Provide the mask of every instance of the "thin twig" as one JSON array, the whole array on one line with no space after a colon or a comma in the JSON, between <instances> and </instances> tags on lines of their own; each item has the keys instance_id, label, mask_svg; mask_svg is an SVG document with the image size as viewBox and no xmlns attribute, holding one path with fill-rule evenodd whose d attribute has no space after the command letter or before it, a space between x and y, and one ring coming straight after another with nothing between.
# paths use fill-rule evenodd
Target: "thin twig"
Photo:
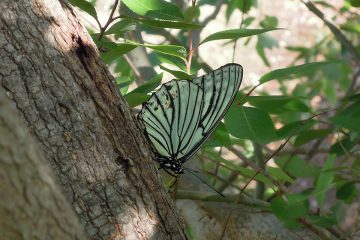
<instances>
[{"instance_id":1,"label":"thin twig","mask_svg":"<svg viewBox=\"0 0 360 240\"><path fill-rule=\"evenodd\" d=\"M193 55L196 50L196 48L193 48L193 42L192 29L189 29L188 32L188 58L186 62L186 66L187 74L189 74L190 76L191 64ZM196 4L196 0L192 0L192 6L194 7Z\"/></svg>"},{"instance_id":2,"label":"thin twig","mask_svg":"<svg viewBox=\"0 0 360 240\"><path fill-rule=\"evenodd\" d=\"M243 10L241 20L239 27L240 29L242 28L245 14L246 14L245 11L247 0L244 0L243 3ZM238 41L236 39L233 46L233 50L232 61L233 63L235 60L235 56L237 44Z\"/></svg>"},{"instance_id":3,"label":"thin twig","mask_svg":"<svg viewBox=\"0 0 360 240\"><path fill-rule=\"evenodd\" d=\"M204 21L200 24L204 26L206 25L212 20L216 18L220 10L222 5L224 2L224 0L217 0L217 2L215 4L215 9L212 14L210 14L206 19L205 17Z\"/></svg>"},{"instance_id":4,"label":"thin twig","mask_svg":"<svg viewBox=\"0 0 360 240\"><path fill-rule=\"evenodd\" d=\"M186 62L186 66L187 74L189 74L190 76L191 65L193 53L192 35L192 30L190 29L188 32L188 58Z\"/></svg>"},{"instance_id":5,"label":"thin twig","mask_svg":"<svg viewBox=\"0 0 360 240\"><path fill-rule=\"evenodd\" d=\"M176 199L188 199L202 201L209 201L234 203L234 201L237 196L232 195L226 195L226 197L225 198L220 196L216 194L209 194L201 192L195 191L188 191L178 190L176 195ZM243 204L249 206L256 207L265 208L269 207L269 203L250 197L244 195L237 203L238 204Z\"/></svg>"},{"instance_id":6,"label":"thin twig","mask_svg":"<svg viewBox=\"0 0 360 240\"><path fill-rule=\"evenodd\" d=\"M106 23L103 27L99 26L100 28L100 32L98 40L100 41L104 35L104 34L107 29L107 27L117 18L113 18L113 16L118 5L120 1L121 0L115 0L114 5L112 9L108 19Z\"/></svg>"}]
</instances>

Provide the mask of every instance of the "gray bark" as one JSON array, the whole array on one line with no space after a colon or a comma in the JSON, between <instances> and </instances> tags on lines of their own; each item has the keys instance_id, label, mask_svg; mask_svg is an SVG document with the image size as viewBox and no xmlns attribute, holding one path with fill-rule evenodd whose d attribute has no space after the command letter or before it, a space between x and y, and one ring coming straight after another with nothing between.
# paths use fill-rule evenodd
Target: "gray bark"
<instances>
[{"instance_id":1,"label":"gray bark","mask_svg":"<svg viewBox=\"0 0 360 240\"><path fill-rule=\"evenodd\" d=\"M51 0L21 0L17 1L3 0L0 4L0 56L2 60L0 68L0 86L5 89L27 125L51 166L68 199L84 225L86 232L94 239L169 239L186 239L183 223L175 209L173 202L165 191L160 180L149 148L132 113L119 94L114 80L101 60L93 42L77 19L73 11L66 2Z\"/></svg>"},{"instance_id":2,"label":"gray bark","mask_svg":"<svg viewBox=\"0 0 360 240\"><path fill-rule=\"evenodd\" d=\"M60 187L55 183L53 175L46 160L41 153L39 148L29 134L23 121L21 121L18 114L7 98L4 90L0 88L0 177L1 181L0 188L0 230L2 239L88 239L85 235L83 227L64 196Z\"/></svg>"}]
</instances>

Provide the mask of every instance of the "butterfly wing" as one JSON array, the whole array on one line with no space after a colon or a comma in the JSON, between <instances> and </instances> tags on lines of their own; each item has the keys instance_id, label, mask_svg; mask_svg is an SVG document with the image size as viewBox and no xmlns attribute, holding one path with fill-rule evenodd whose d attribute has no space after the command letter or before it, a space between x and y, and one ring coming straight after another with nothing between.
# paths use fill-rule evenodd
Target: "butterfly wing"
<instances>
[{"instance_id":1,"label":"butterfly wing","mask_svg":"<svg viewBox=\"0 0 360 240\"><path fill-rule=\"evenodd\" d=\"M193 79L192 82L200 86L204 92L203 98L204 104L202 108L201 117L199 124L191 144L191 148L188 150L187 154L183 155L180 161L184 162L190 158L201 146L209 137L224 116L234 100L242 80L243 72L241 65L235 64L227 64L206 75Z\"/></svg>"},{"instance_id":2,"label":"butterfly wing","mask_svg":"<svg viewBox=\"0 0 360 240\"><path fill-rule=\"evenodd\" d=\"M147 102L143 104L143 108L137 117L144 123L146 133L152 144L159 156L163 158L176 160L187 154L189 150L200 121L203 104L203 91L200 86L195 84L190 81L184 80L179 81L173 80L163 85L157 92L153 94Z\"/></svg>"},{"instance_id":3,"label":"butterfly wing","mask_svg":"<svg viewBox=\"0 0 360 240\"><path fill-rule=\"evenodd\" d=\"M174 80L165 84L155 93L150 98L144 105L138 117L144 124L146 133L156 151L160 157L177 161L181 164L190 158L201 146L207 139L215 129L217 125L223 117L233 101L239 88L242 78L242 66L235 64L228 64L210 73L191 81L183 80L178 81Z\"/></svg>"}]
</instances>

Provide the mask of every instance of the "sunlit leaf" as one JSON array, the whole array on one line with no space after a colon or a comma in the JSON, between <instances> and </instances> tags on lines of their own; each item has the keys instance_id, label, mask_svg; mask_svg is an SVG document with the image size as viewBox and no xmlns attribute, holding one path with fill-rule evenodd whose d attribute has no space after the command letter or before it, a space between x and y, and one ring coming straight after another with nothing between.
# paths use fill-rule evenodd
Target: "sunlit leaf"
<instances>
[{"instance_id":1,"label":"sunlit leaf","mask_svg":"<svg viewBox=\"0 0 360 240\"><path fill-rule=\"evenodd\" d=\"M171 45L156 45L144 44L143 46L154 50L160 53L171 55L183 59L181 60L186 60L187 54L186 50L183 46Z\"/></svg>"},{"instance_id":2,"label":"sunlit leaf","mask_svg":"<svg viewBox=\"0 0 360 240\"><path fill-rule=\"evenodd\" d=\"M141 85L126 95L127 96L136 93L148 93L152 91L161 84L161 79L162 81L163 74L162 73L158 75L157 75L150 80L145 82L145 83Z\"/></svg>"},{"instance_id":3,"label":"sunlit leaf","mask_svg":"<svg viewBox=\"0 0 360 240\"><path fill-rule=\"evenodd\" d=\"M330 61L328 62L316 62L308 63L300 65L288 67L287 68L277 69L267 73L260 78L260 83L264 83L274 79L278 79L289 78L296 76L302 75L309 72L309 71L313 71L318 69L321 67L331 64L339 64L342 62L338 61Z\"/></svg>"},{"instance_id":4,"label":"sunlit leaf","mask_svg":"<svg viewBox=\"0 0 360 240\"><path fill-rule=\"evenodd\" d=\"M124 97L127 102L128 103L130 107L135 107L139 105L148 100L150 96L144 93L132 93L134 94L129 94L125 96Z\"/></svg>"},{"instance_id":5,"label":"sunlit leaf","mask_svg":"<svg viewBox=\"0 0 360 240\"><path fill-rule=\"evenodd\" d=\"M166 1L162 0L122 0L123 3L131 10L139 15L144 16L162 19L169 20L182 20L185 18L184 17L180 8L176 5Z\"/></svg>"},{"instance_id":6,"label":"sunlit leaf","mask_svg":"<svg viewBox=\"0 0 360 240\"><path fill-rule=\"evenodd\" d=\"M135 21L124 19L126 20L122 20L118 22L117 22L110 27L105 33L106 35L109 34L118 34L129 31L134 31L136 28L136 23Z\"/></svg>"},{"instance_id":7,"label":"sunlit leaf","mask_svg":"<svg viewBox=\"0 0 360 240\"><path fill-rule=\"evenodd\" d=\"M166 66L160 65L160 69L161 69L172 74L173 75L178 79L184 80L186 79L188 80L193 78L191 77L193 76L189 75L183 71L174 70L164 67Z\"/></svg>"},{"instance_id":8,"label":"sunlit leaf","mask_svg":"<svg viewBox=\"0 0 360 240\"><path fill-rule=\"evenodd\" d=\"M137 46L133 44L122 43L104 42L100 42L100 43L103 47L107 48L107 51L105 52L101 52L101 57L103 58L104 62L108 64L125 54L136 48Z\"/></svg>"},{"instance_id":9,"label":"sunlit leaf","mask_svg":"<svg viewBox=\"0 0 360 240\"><path fill-rule=\"evenodd\" d=\"M266 29L234 29L217 32L206 37L200 44L202 44L211 41L227 39L237 39L245 37L248 37L260 34L267 32L277 30L281 30L278 28L270 28Z\"/></svg>"},{"instance_id":10,"label":"sunlit leaf","mask_svg":"<svg viewBox=\"0 0 360 240\"><path fill-rule=\"evenodd\" d=\"M70 3L74 6L78 7L82 10L86 12L93 17L93 18L98 19L96 11L93 5L89 2L85 0L69 0Z\"/></svg>"},{"instance_id":11,"label":"sunlit leaf","mask_svg":"<svg viewBox=\"0 0 360 240\"><path fill-rule=\"evenodd\" d=\"M129 19L140 23L149 26L159 28L163 28L182 29L196 29L204 27L204 26L192 23L188 23L183 21L174 21L157 19L153 19L135 18L126 16L122 16L122 18Z\"/></svg>"}]
</instances>

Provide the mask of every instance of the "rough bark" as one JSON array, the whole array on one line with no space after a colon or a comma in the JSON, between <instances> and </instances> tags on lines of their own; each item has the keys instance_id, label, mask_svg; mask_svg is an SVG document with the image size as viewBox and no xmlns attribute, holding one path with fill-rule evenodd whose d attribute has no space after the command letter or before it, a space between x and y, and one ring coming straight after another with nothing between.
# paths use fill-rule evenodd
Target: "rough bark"
<instances>
[{"instance_id":1,"label":"rough bark","mask_svg":"<svg viewBox=\"0 0 360 240\"><path fill-rule=\"evenodd\" d=\"M113 78L101 60L92 41L77 19L74 13L66 2L52 0L3 0L0 4L0 56L2 60L0 68L0 86L4 88L25 121L35 139L42 149L66 195L85 227L86 232L93 238L100 239L165 239L169 238L178 239L186 238L183 224L176 211L172 201L164 190L160 181L147 144L133 115L119 94Z\"/></svg>"},{"instance_id":2,"label":"rough bark","mask_svg":"<svg viewBox=\"0 0 360 240\"><path fill-rule=\"evenodd\" d=\"M45 158L43 157L39 148L29 134L23 121L21 121L15 108L11 107L11 103L7 98L4 90L0 88L0 177L1 181L0 188L0 230L2 239L88 239L85 235L83 227L64 196L60 188L55 182L54 177Z\"/></svg>"}]
</instances>

